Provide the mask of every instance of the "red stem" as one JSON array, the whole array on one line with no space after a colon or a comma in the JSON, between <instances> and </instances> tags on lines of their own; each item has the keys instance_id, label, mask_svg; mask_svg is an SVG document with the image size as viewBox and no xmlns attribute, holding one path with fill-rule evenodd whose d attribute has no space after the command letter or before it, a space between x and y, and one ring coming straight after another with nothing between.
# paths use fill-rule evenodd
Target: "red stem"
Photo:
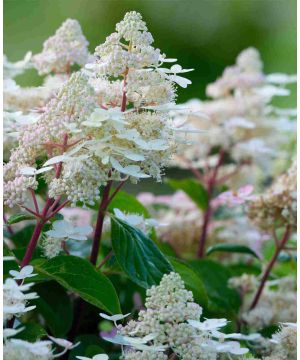
<instances>
[{"instance_id":1,"label":"red stem","mask_svg":"<svg viewBox=\"0 0 300 360\"><path fill-rule=\"evenodd\" d=\"M266 269L262 278L261 281L260 285L252 302L250 308L250 310L254 309L258 303L265 285L271 271L281 251L284 247L288 240L289 240L290 230L289 226L287 226L285 232L281 241L276 248L275 253L274 253L272 258Z\"/></svg>"},{"instance_id":2,"label":"red stem","mask_svg":"<svg viewBox=\"0 0 300 360\"><path fill-rule=\"evenodd\" d=\"M50 219L63 208L71 201L67 200L64 202L52 212L49 214L45 220L46 223L49 219Z\"/></svg>"},{"instance_id":3,"label":"red stem","mask_svg":"<svg viewBox=\"0 0 300 360\"><path fill-rule=\"evenodd\" d=\"M35 193L33 189L30 189L30 191L32 195L33 200L36 213L39 214L39 209Z\"/></svg>"},{"instance_id":4,"label":"red stem","mask_svg":"<svg viewBox=\"0 0 300 360\"><path fill-rule=\"evenodd\" d=\"M25 206L20 205L20 207L24 208L25 210L32 214L37 218L41 218L41 214L39 214Z\"/></svg>"},{"instance_id":5,"label":"red stem","mask_svg":"<svg viewBox=\"0 0 300 360\"><path fill-rule=\"evenodd\" d=\"M52 212L59 203L61 199L61 196L57 196L59 197L57 198L49 209L48 211L49 213Z\"/></svg>"},{"instance_id":6,"label":"red stem","mask_svg":"<svg viewBox=\"0 0 300 360\"><path fill-rule=\"evenodd\" d=\"M33 254L33 252L35 249L42 230L43 226L45 223L45 217L50 206L52 205L53 199L48 199L44 207L43 211L41 215L42 216L41 220L38 220L36 224L35 228L30 241L23 259L21 263L21 268L29 264Z\"/></svg>"},{"instance_id":7,"label":"red stem","mask_svg":"<svg viewBox=\"0 0 300 360\"><path fill-rule=\"evenodd\" d=\"M34 251L36 247L43 227L45 223L49 220L49 216L46 215L53 204L54 199L48 198L41 214L37 211L36 215L32 210L26 208L26 210L41 218L37 222L33 233L25 254L23 259L21 263L21 268L29 264L32 257ZM56 178L60 177L62 169L62 163L59 163L55 174ZM68 136L66 133L63 138L63 149L67 148ZM33 189L31 192L33 196L34 202L37 209L38 209L35 195ZM55 213L61 209L61 206L52 213L50 217L52 217Z\"/></svg>"},{"instance_id":8,"label":"red stem","mask_svg":"<svg viewBox=\"0 0 300 360\"><path fill-rule=\"evenodd\" d=\"M101 269L106 262L112 257L113 253L112 249L106 256L103 260L99 265L97 268L97 269Z\"/></svg>"},{"instance_id":9,"label":"red stem","mask_svg":"<svg viewBox=\"0 0 300 360\"><path fill-rule=\"evenodd\" d=\"M217 165L215 167L211 176L208 180L208 185L207 189L208 197L208 206L204 214L204 218L201 236L200 235L198 252L197 254L200 259L204 256L205 248L205 243L206 241L208 228L212 213L211 202L211 200L213 193L214 188L216 184L216 181L219 168L222 164L224 160L225 151L221 148L219 153L219 157Z\"/></svg>"},{"instance_id":10,"label":"red stem","mask_svg":"<svg viewBox=\"0 0 300 360\"><path fill-rule=\"evenodd\" d=\"M103 226L105 214L105 212L109 203L108 201L109 199L109 194L112 183L111 179L104 188L103 194L98 213L96 226L94 234L92 249L91 253L90 258L91 263L95 265L96 264L99 250L102 233Z\"/></svg>"},{"instance_id":11,"label":"red stem","mask_svg":"<svg viewBox=\"0 0 300 360\"><path fill-rule=\"evenodd\" d=\"M119 191L124 185L127 179L126 179L122 181L121 181L113 193L109 198L108 200L108 204L110 204L113 199Z\"/></svg>"}]
</instances>

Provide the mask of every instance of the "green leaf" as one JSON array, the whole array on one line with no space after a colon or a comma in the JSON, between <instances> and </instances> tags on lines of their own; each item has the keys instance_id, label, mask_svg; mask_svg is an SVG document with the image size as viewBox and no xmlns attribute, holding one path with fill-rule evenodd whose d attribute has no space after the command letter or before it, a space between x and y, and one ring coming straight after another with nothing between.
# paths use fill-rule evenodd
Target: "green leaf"
<instances>
[{"instance_id":1,"label":"green leaf","mask_svg":"<svg viewBox=\"0 0 300 360\"><path fill-rule=\"evenodd\" d=\"M52 223L59 220L63 220L64 218L64 216L62 214L58 213L56 213L49 221Z\"/></svg>"},{"instance_id":2,"label":"green leaf","mask_svg":"<svg viewBox=\"0 0 300 360\"><path fill-rule=\"evenodd\" d=\"M279 331L280 327L281 326L277 324L273 324L266 327L259 331L262 336L266 338L271 338L273 334Z\"/></svg>"},{"instance_id":3,"label":"green leaf","mask_svg":"<svg viewBox=\"0 0 300 360\"><path fill-rule=\"evenodd\" d=\"M22 327L26 328L19 333L14 336L14 338L25 340L31 342L35 342L47 335L47 333L43 327L36 323L30 323L21 324L17 329Z\"/></svg>"},{"instance_id":4,"label":"green leaf","mask_svg":"<svg viewBox=\"0 0 300 360\"><path fill-rule=\"evenodd\" d=\"M229 288L228 281L231 276L230 272L225 266L210 260L203 259L199 260L194 260L189 262L190 265L202 280L204 285L205 286L209 301L208 306L211 311L216 312L224 312L233 310L237 312L239 307L241 304L240 296L236 290Z\"/></svg>"},{"instance_id":5,"label":"green leaf","mask_svg":"<svg viewBox=\"0 0 300 360\"><path fill-rule=\"evenodd\" d=\"M24 227L24 228L17 232L12 235L11 238L13 242L16 247L23 247L27 246L30 240L35 227L35 226L31 224Z\"/></svg>"},{"instance_id":6,"label":"green leaf","mask_svg":"<svg viewBox=\"0 0 300 360\"><path fill-rule=\"evenodd\" d=\"M260 275L261 271L261 267L258 265L238 263L239 264L236 264L228 265L228 268L232 275L233 276L241 276L244 274L252 274L257 276Z\"/></svg>"},{"instance_id":7,"label":"green leaf","mask_svg":"<svg viewBox=\"0 0 300 360\"><path fill-rule=\"evenodd\" d=\"M209 255L215 252L226 252L239 253L246 254L259 258L255 252L251 249L248 247L243 245L229 244L218 244L216 245L210 246L207 250L206 255Z\"/></svg>"},{"instance_id":8,"label":"green leaf","mask_svg":"<svg viewBox=\"0 0 300 360\"><path fill-rule=\"evenodd\" d=\"M133 227L127 223L115 217L112 220L112 229L111 233L113 250L119 264L123 270L129 277L133 281L142 287L147 288L151 287L153 285L158 285L163 275L172 271L172 266L159 249L154 242L141 231Z\"/></svg>"},{"instance_id":9,"label":"green leaf","mask_svg":"<svg viewBox=\"0 0 300 360\"><path fill-rule=\"evenodd\" d=\"M117 208L122 211L126 213L133 213L142 215L146 218L150 218L148 211L135 197L135 196L129 194L123 191L120 191L111 202L108 208L112 213L115 208Z\"/></svg>"},{"instance_id":10,"label":"green leaf","mask_svg":"<svg viewBox=\"0 0 300 360\"><path fill-rule=\"evenodd\" d=\"M182 190L197 204L199 208L203 210L207 209L208 203L208 195L207 191L203 185L199 182L192 179L174 180L176 179L168 179L167 182L173 189L178 190Z\"/></svg>"},{"instance_id":11,"label":"green leaf","mask_svg":"<svg viewBox=\"0 0 300 360\"><path fill-rule=\"evenodd\" d=\"M38 284L33 288L40 297L32 301L32 305L36 305L36 311L43 316L53 336L58 337L62 337L67 334L70 329L72 325L73 319L73 311L72 304L69 297L63 287L54 281L50 281L42 284Z\"/></svg>"},{"instance_id":12,"label":"green leaf","mask_svg":"<svg viewBox=\"0 0 300 360\"><path fill-rule=\"evenodd\" d=\"M176 257L177 255L175 251L171 245L167 242L165 242L157 240L158 241L155 241L156 244L161 251L161 252L167 256L172 257Z\"/></svg>"},{"instance_id":13,"label":"green leaf","mask_svg":"<svg viewBox=\"0 0 300 360\"><path fill-rule=\"evenodd\" d=\"M47 261L32 263L37 271L43 275L55 280L64 287L78 294L83 299L99 308L112 314L121 313L119 301L115 290L110 280L101 273L87 260L74 256L63 256L65 255L55 257Z\"/></svg>"},{"instance_id":14,"label":"green leaf","mask_svg":"<svg viewBox=\"0 0 300 360\"><path fill-rule=\"evenodd\" d=\"M21 213L17 214L10 216L8 220L7 219L7 224L10 225L21 222L22 221L29 220L31 220L35 219L35 216L28 214Z\"/></svg>"},{"instance_id":15,"label":"green leaf","mask_svg":"<svg viewBox=\"0 0 300 360\"><path fill-rule=\"evenodd\" d=\"M170 261L175 270L181 277L184 282L187 289L193 292L194 299L197 303L203 307L207 307L208 303L208 298L205 287L202 280L194 270L186 264L178 260L173 258L169 258Z\"/></svg>"}]
</instances>

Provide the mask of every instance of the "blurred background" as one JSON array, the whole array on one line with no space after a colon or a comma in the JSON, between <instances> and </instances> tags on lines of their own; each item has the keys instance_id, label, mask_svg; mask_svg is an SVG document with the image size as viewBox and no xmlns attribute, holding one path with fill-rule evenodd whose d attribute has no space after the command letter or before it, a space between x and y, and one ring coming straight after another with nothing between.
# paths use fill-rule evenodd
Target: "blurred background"
<instances>
[{"instance_id":1,"label":"blurred background","mask_svg":"<svg viewBox=\"0 0 300 360\"><path fill-rule=\"evenodd\" d=\"M246 47L253 46L259 50L265 65L265 73L282 72L290 74L296 73L296 0L140 0L136 1L114 0L4 0L4 51L10 61L15 61L23 58L26 52L30 50L34 53L40 52L45 39L52 35L66 18L73 18L79 21L85 35L90 43L90 51L105 40L105 37L114 31L115 24L121 20L127 11L134 10L141 12L155 40L155 46L161 49L168 57L177 58L179 63L185 68L192 68L196 70L187 76L194 82L186 89L178 89L178 102L183 102L196 97L205 99L205 86L216 79L227 65L233 64L238 53ZM16 79L20 85L39 85L41 81L34 69ZM292 96L283 98L277 101L282 106L296 106L296 93L294 86ZM144 190L148 183L143 181L142 185ZM163 186L159 191L165 191Z\"/></svg>"}]
</instances>

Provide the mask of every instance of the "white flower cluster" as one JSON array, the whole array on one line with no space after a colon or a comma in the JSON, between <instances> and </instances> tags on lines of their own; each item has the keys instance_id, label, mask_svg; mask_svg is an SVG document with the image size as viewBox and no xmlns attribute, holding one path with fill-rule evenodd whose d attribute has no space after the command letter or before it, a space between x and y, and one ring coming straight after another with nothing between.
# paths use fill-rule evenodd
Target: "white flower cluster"
<instances>
[{"instance_id":1,"label":"white flower cluster","mask_svg":"<svg viewBox=\"0 0 300 360\"><path fill-rule=\"evenodd\" d=\"M22 87L18 85L14 79L15 77L24 73L28 69L33 68L32 60L32 56L31 52L28 52L23 60L13 63L8 61L7 57L4 55L4 66L3 72L4 78L3 91L4 109L11 111L21 111L26 113L36 108L42 108L54 94L67 78L65 74L53 75L55 76L50 75L45 78L42 86L34 87Z\"/></svg>"},{"instance_id":2,"label":"white flower cluster","mask_svg":"<svg viewBox=\"0 0 300 360\"><path fill-rule=\"evenodd\" d=\"M280 331L276 333L272 336L271 342L273 343L273 347L270 355L265 358L265 360L287 360L285 359L293 360L297 359L297 323L282 323Z\"/></svg>"},{"instance_id":3,"label":"white flower cluster","mask_svg":"<svg viewBox=\"0 0 300 360\"><path fill-rule=\"evenodd\" d=\"M34 299L38 297L36 292L27 293L34 284L35 283L29 283L23 284L23 279L31 277L36 275L31 273L34 271L32 266L29 265L24 267L19 271L11 270L10 275L14 278L7 278L3 286L3 309L4 321L10 320L13 316L20 316L25 313L35 308L35 306L27 306L28 300ZM22 283L17 282L22 280Z\"/></svg>"},{"instance_id":4,"label":"white flower cluster","mask_svg":"<svg viewBox=\"0 0 300 360\"><path fill-rule=\"evenodd\" d=\"M4 147L6 151L3 158L8 161L9 151L17 145L17 139L24 126L28 116L36 118L44 109L49 100L54 97L61 86L69 78L70 72L70 66L73 64L84 65L88 58L87 42L82 33L79 23L75 20L67 19L57 31L55 35L49 38L44 44L44 49L42 53L37 55L32 56L31 52L27 53L23 60L12 63L8 61L4 54L4 108L6 111L4 133ZM17 84L14 78L32 67L36 67L40 74L49 74L43 81L42 86L34 87L22 87ZM18 129L14 129L16 124ZM11 134L13 129L13 136Z\"/></svg>"},{"instance_id":5,"label":"white flower cluster","mask_svg":"<svg viewBox=\"0 0 300 360\"><path fill-rule=\"evenodd\" d=\"M151 105L165 104L171 102L175 99L175 83L185 87L192 82L176 74L192 70L184 70L178 65L174 65L169 69L159 67L165 62L173 62L177 59L166 59L164 54L161 54L160 50L151 46L153 39L152 35L147 31L147 27L140 14L134 11L126 14L123 20L116 25L116 32L107 37L105 43L97 47L95 51L96 63L87 64L86 68L93 71L94 75L92 81L98 94L104 105L122 106L122 91L126 90L126 95L129 102L133 103L136 108L146 104ZM119 78L121 76L125 77L125 89L122 90L122 84ZM112 96L107 98L108 89ZM115 80L110 79L114 76Z\"/></svg>"},{"instance_id":6,"label":"white flower cluster","mask_svg":"<svg viewBox=\"0 0 300 360\"><path fill-rule=\"evenodd\" d=\"M253 48L247 48L237 58L236 64L225 69L222 77L212 84L207 86L207 95L214 99L205 101L193 100L185 104L196 113L201 111L208 116L209 120L190 115L190 120L196 128L208 131L200 135L189 135L189 139L196 144L183 150L182 156L175 161L178 165L185 167L191 162L197 167L202 167L202 161L211 155L213 147L221 147L231 154L233 159L237 162L253 161L266 167L270 158L279 150L282 143L287 142L288 137L294 133L295 122L290 119L295 117L295 111L291 109L278 109L271 105L272 99L276 96L288 96L290 91L283 86L296 81L296 77L279 74L265 75L262 71L263 65L257 50Z\"/></svg>"},{"instance_id":7,"label":"white flower cluster","mask_svg":"<svg viewBox=\"0 0 300 360\"><path fill-rule=\"evenodd\" d=\"M47 157L50 152L52 155L59 154L60 148L55 145L62 145L64 134L70 134L70 142L74 136L70 131L70 124L74 124L82 122L92 112L94 105L93 90L88 86L86 78L81 73L76 73L71 76L69 81L63 85L57 96L48 103L45 111L34 124L25 125L19 136L19 146L12 153L9 161L4 167L4 200L5 204L11 207L18 204L22 204L26 198L28 188L36 189L37 183L35 176L31 176L23 175L22 170L23 168L36 166L36 160L41 157ZM54 194L57 186L54 179L53 170L48 174L47 180L51 190ZM61 191L67 195L72 192L72 186L68 187L68 179L66 175L65 181L61 186ZM80 177L80 169L72 175L75 177ZM100 186L102 182L95 178L96 186ZM83 178L78 178L79 182ZM73 162L68 163L73 165ZM63 170L68 172L68 169Z\"/></svg>"},{"instance_id":8,"label":"white flower cluster","mask_svg":"<svg viewBox=\"0 0 300 360\"><path fill-rule=\"evenodd\" d=\"M75 64L82 66L87 62L89 56L88 49L88 42L82 32L80 25L77 20L71 19L67 19L56 32L56 33L45 41L43 45L43 51L39 54L33 56L32 61L35 67L38 71L40 75L47 74L51 72L58 73L68 73L71 66Z\"/></svg>"},{"instance_id":9,"label":"white flower cluster","mask_svg":"<svg viewBox=\"0 0 300 360\"><path fill-rule=\"evenodd\" d=\"M43 111L43 108L48 101L53 97L60 86L64 83L67 77L63 74L46 77L42 86L34 87L22 87L17 84L14 79L4 79L3 94L3 105L5 110L10 111L21 111L26 114L29 112L34 110Z\"/></svg>"},{"instance_id":10,"label":"white flower cluster","mask_svg":"<svg viewBox=\"0 0 300 360\"><path fill-rule=\"evenodd\" d=\"M3 359L6 360L49 360L53 359L52 346L52 342L47 340L34 342L30 342L19 339L9 339L4 343L3 350Z\"/></svg>"},{"instance_id":11,"label":"white flower cluster","mask_svg":"<svg viewBox=\"0 0 300 360\"><path fill-rule=\"evenodd\" d=\"M297 225L297 163L295 160L288 171L280 176L271 186L267 191L249 204L248 209L248 216L256 225L266 230L273 229L275 221L280 225L290 226L295 229Z\"/></svg>"},{"instance_id":12,"label":"white flower cluster","mask_svg":"<svg viewBox=\"0 0 300 360\"><path fill-rule=\"evenodd\" d=\"M217 330L226 325L227 319L210 319L203 321L199 321L202 314L202 308L197 304L193 302L193 296L191 292L186 290L183 282L178 274L174 273L163 275L160 285L154 286L147 291L147 296L145 305L147 309L139 311L138 321L131 320L125 327L118 325L118 334L113 338L105 337L105 340L123 345L128 346L122 357L123 360L139 359L143 360L168 359L167 353L176 354L179 359L188 360L219 359L221 354L231 354L238 357L242 356L249 351L245 348L241 348L239 342L235 341L225 341L225 339L243 339L243 335L239 334L223 334ZM257 336L245 337L250 340L254 340ZM124 318L126 315L119 318Z\"/></svg>"},{"instance_id":13,"label":"white flower cluster","mask_svg":"<svg viewBox=\"0 0 300 360\"><path fill-rule=\"evenodd\" d=\"M10 155L10 151L18 145L19 129L28 124L33 123L37 120L37 115L35 114L24 115L21 111L17 111L13 112L4 111L3 114L3 149L4 155L3 153L4 160L8 160Z\"/></svg>"},{"instance_id":14,"label":"white flower cluster","mask_svg":"<svg viewBox=\"0 0 300 360\"><path fill-rule=\"evenodd\" d=\"M238 278L234 278L230 279L230 285L240 291L243 296L243 304L241 310L241 318L251 329L258 330L270 325L282 322L295 322L297 315L297 303L296 282L294 278L290 277L281 278L277 280L267 282L262 294L257 305L253 310L248 310L259 285L259 280L252 275L245 274Z\"/></svg>"},{"instance_id":15,"label":"white flower cluster","mask_svg":"<svg viewBox=\"0 0 300 360\"><path fill-rule=\"evenodd\" d=\"M25 70L32 67L31 60L32 55L30 51L25 55L24 59L13 63L8 60L6 55L3 56L3 75L4 79L12 79L19 75L23 74Z\"/></svg>"},{"instance_id":16,"label":"white flower cluster","mask_svg":"<svg viewBox=\"0 0 300 360\"><path fill-rule=\"evenodd\" d=\"M93 205L99 198L99 187L106 184L108 180L122 180L122 173L133 181L151 176L161 180L161 171L169 162L175 148L177 127L176 130L168 113L175 93L174 82L184 83L183 78L175 74L186 71L177 65L170 69L157 68L159 62L145 54L160 53L145 42L150 38L145 32L145 26L139 14L134 12L126 15L123 21L117 25L118 32L108 38L104 44L97 48L96 55L101 56L99 60L87 66L92 72L86 70L73 74L63 86L55 98L48 103L44 112L35 124L26 126L19 137L19 146L12 154L9 162L5 167L5 204L9 206L22 203L26 195L26 190L29 186L34 189L37 185L32 175L26 175L30 177L30 185L22 169L28 167L35 167L37 158L43 156L52 158L43 165L48 170L48 166L57 167L59 163L63 163L61 175L54 178L54 171L48 171L44 176L49 186L49 197L66 196L73 206L78 202ZM106 83L110 81L120 87L119 78L114 81L111 76L124 76L119 104L109 101L102 102L103 96L93 90L94 81ZM119 51L127 52L131 60L126 62L125 69L118 71L114 67L120 66L119 62L111 60ZM111 87L104 87L107 99L115 97ZM166 99L158 89L172 88L172 92ZM62 150L62 144L64 135L68 135L68 145ZM122 37L130 44L118 44ZM160 61L168 61L163 55L159 55ZM126 105L135 107L125 112ZM21 184L16 188L15 184L18 180ZM150 88L152 95L148 98ZM158 80L153 83L154 78Z\"/></svg>"},{"instance_id":17,"label":"white flower cluster","mask_svg":"<svg viewBox=\"0 0 300 360\"><path fill-rule=\"evenodd\" d=\"M55 52L50 56L49 50L46 54L32 56L31 52L27 53L23 60L13 63L8 61L7 57L4 54L4 84L3 88L4 98L4 108L6 111L4 131L4 148L6 151L4 158L6 160L8 159L9 151L17 145L17 138L20 131L27 122L28 116L33 117L39 116L35 110L42 111L45 105L55 94L60 87L67 79L68 75L64 74L50 75L45 78L42 86L34 87L22 87L17 84L14 78L35 65L44 68L48 66L50 60L54 61L54 57L59 58L62 62L62 56L58 51L58 47L56 47L57 55ZM71 41L70 34L74 37L76 32L81 32L79 25L75 20L67 20L64 26L57 31L61 35L60 41L56 38L54 42L57 46L62 46L64 53L69 53L69 57L78 57L75 50L77 40ZM46 43L52 43L51 37ZM38 64L35 64L36 59L39 59ZM74 62L77 59L74 59L70 62ZM13 135L10 134L13 130Z\"/></svg>"},{"instance_id":18,"label":"white flower cluster","mask_svg":"<svg viewBox=\"0 0 300 360\"><path fill-rule=\"evenodd\" d=\"M52 223L52 229L48 231L43 234L42 245L41 243L45 257L50 258L57 256L61 252L62 248L62 243L70 239L72 240L83 241L87 240L89 235L92 233L93 229L90 225L78 226L73 226L73 224L67 221L63 220L59 220Z\"/></svg>"},{"instance_id":19,"label":"white flower cluster","mask_svg":"<svg viewBox=\"0 0 300 360\"><path fill-rule=\"evenodd\" d=\"M3 360L52 360L60 357L70 350L74 348L80 344L78 343L74 344L67 340L59 338L55 338L51 336L48 336L50 340L38 340L34 342L30 342L12 337L23 331L25 327L20 327L22 328L14 329L8 328L3 331L4 335L3 356ZM54 354L53 344L64 349L59 352Z\"/></svg>"}]
</instances>

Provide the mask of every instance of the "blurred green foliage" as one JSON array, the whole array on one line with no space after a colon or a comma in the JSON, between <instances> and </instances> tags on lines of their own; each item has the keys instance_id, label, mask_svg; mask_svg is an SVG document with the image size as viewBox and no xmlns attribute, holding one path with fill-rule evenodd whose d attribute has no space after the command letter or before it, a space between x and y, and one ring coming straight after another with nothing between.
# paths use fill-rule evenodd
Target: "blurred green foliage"
<instances>
[{"instance_id":1,"label":"blurred green foliage","mask_svg":"<svg viewBox=\"0 0 300 360\"><path fill-rule=\"evenodd\" d=\"M194 72L188 75L194 83L186 89L180 89L178 101L182 102L194 97L203 97L206 84L212 81L221 74L225 66L233 63L238 53L243 49L249 46L254 46L261 52L265 65L266 72L279 72L296 73L296 0L141 0L137 1L117 0L4 0L4 50L10 60L19 60L29 49L34 53L41 51L43 41L52 34L66 18L75 18L80 22L84 33L90 43L90 52L94 49L96 45L104 41L105 37L114 31L115 24L120 21L127 11L134 10L141 12L155 40L155 45L168 55L179 59L179 63L186 68L195 68ZM37 77L33 71L22 77L22 82L37 82Z\"/></svg>"}]
</instances>

